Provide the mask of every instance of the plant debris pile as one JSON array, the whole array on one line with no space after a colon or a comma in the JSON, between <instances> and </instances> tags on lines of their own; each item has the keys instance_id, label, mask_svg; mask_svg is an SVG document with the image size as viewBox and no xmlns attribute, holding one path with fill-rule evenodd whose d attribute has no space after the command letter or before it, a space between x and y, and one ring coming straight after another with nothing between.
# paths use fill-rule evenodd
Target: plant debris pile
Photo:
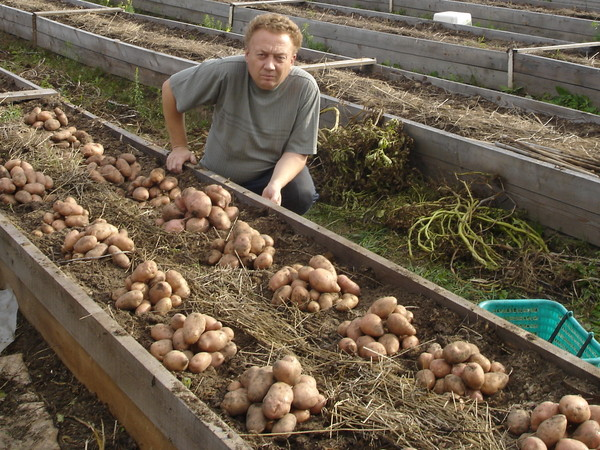
<instances>
[{"instance_id":1,"label":"plant debris pile","mask_svg":"<svg viewBox=\"0 0 600 450\"><path fill-rule=\"evenodd\" d=\"M318 151L313 166L323 200L335 203L346 202L349 198L366 195L376 197L386 196L404 189L410 185L412 168L408 163L413 140L403 132L403 124L394 118L381 125L379 118L371 116L363 120L356 120L342 127L336 123L332 129L320 129Z\"/></svg>"}]
</instances>

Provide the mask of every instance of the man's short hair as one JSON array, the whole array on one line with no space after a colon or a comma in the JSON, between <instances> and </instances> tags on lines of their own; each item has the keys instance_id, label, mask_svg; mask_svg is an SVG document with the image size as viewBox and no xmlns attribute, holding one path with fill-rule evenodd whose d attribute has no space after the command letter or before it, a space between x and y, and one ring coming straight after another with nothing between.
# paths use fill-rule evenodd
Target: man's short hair
<instances>
[{"instance_id":1,"label":"man's short hair","mask_svg":"<svg viewBox=\"0 0 600 450\"><path fill-rule=\"evenodd\" d=\"M251 38L256 31L263 29L276 34L288 34L290 37L296 52L301 48L303 36L298 26L290 19L286 16L274 13L266 13L257 16L251 20L247 26L245 33L245 45L247 46Z\"/></svg>"}]
</instances>

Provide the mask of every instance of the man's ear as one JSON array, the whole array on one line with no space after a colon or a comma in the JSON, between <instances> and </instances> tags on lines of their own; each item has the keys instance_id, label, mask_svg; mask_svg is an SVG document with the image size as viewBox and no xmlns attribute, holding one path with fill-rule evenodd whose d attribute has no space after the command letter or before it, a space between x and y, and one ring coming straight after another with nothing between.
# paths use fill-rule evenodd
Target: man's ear
<instances>
[{"instance_id":1,"label":"man's ear","mask_svg":"<svg viewBox=\"0 0 600 450\"><path fill-rule=\"evenodd\" d=\"M294 64L297 58L297 54L296 53L292 55L292 64Z\"/></svg>"}]
</instances>

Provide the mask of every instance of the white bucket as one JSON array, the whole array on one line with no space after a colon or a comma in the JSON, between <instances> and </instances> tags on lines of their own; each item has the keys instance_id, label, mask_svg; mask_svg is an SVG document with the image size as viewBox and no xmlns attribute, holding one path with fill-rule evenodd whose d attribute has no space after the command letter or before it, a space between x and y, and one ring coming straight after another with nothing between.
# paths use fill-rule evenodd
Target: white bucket
<instances>
[{"instance_id":1,"label":"white bucket","mask_svg":"<svg viewBox=\"0 0 600 450\"><path fill-rule=\"evenodd\" d=\"M453 24L466 25L471 25L472 23L471 14L469 13L457 12L449 11L434 13L433 20L435 21Z\"/></svg>"}]
</instances>

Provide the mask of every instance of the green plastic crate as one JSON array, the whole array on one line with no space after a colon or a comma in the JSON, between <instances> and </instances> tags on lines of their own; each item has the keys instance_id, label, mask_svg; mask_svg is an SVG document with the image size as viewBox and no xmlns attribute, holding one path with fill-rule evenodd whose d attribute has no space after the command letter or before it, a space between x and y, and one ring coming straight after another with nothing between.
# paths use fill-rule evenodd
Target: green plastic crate
<instances>
[{"instance_id":1,"label":"green plastic crate","mask_svg":"<svg viewBox=\"0 0 600 450\"><path fill-rule=\"evenodd\" d=\"M551 300L539 299L515 300L490 300L479 303L480 307L495 314L504 319L543 339L571 353L596 366L600 367L600 344L594 337L594 333L586 331L574 317L572 311L568 311L562 304Z\"/></svg>"}]
</instances>

